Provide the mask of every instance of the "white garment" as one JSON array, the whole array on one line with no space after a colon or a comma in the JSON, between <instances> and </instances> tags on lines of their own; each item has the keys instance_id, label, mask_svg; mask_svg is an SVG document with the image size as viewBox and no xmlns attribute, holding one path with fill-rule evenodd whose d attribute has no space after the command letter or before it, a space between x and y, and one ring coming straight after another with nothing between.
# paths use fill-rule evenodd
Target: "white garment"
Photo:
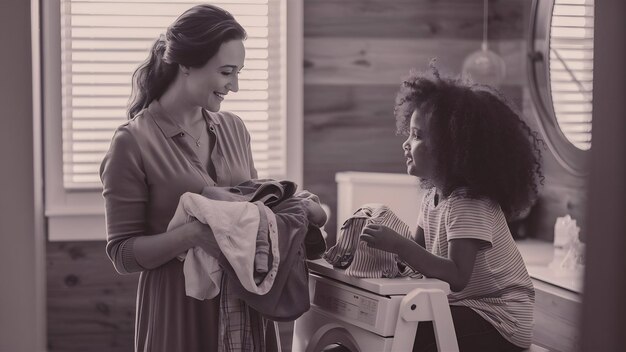
<instances>
[{"instance_id":1,"label":"white garment","mask_svg":"<svg viewBox=\"0 0 626 352\"><path fill-rule=\"evenodd\" d=\"M262 282L257 285L254 280L254 262L256 250L256 240L260 218L259 209L255 204L248 202L237 202L213 200L195 193L187 192L181 196L175 213L168 226L168 231L196 219L210 226L220 249L234 270L238 279L246 290L261 295L266 294L272 287L277 271L280 258L279 254L275 215L263 205L268 220L270 245L273 259L268 272ZM178 258L185 261L184 267L186 295L201 300L213 298L218 295L222 275L222 271L217 258L213 257L197 246L188 250L186 254L181 254Z\"/></svg>"}]
</instances>

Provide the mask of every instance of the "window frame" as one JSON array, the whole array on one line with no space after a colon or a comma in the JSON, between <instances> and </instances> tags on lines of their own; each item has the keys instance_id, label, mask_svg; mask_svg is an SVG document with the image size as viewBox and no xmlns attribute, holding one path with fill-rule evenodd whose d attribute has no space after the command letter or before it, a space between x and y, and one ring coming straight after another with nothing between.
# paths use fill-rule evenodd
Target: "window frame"
<instances>
[{"instance_id":1,"label":"window frame","mask_svg":"<svg viewBox=\"0 0 626 352\"><path fill-rule=\"evenodd\" d=\"M101 189L81 189L65 190L63 183L63 161L61 73L61 41L60 0L41 1L40 18L42 37L41 66L43 82L42 91L43 147L45 212L48 240L53 241L106 240L106 229L104 203ZM287 178L298 184L302 183L302 169L303 82L303 0L280 0L281 14L285 22L286 28L280 40L284 42L282 56L287 61L283 68L282 83L283 114L282 121L285 127L285 145L283 149Z\"/></svg>"},{"instance_id":2,"label":"window frame","mask_svg":"<svg viewBox=\"0 0 626 352\"><path fill-rule=\"evenodd\" d=\"M554 0L533 0L531 8L528 41L527 75L530 95L538 118L538 126L548 147L559 164L570 173L577 176L585 176L589 173L588 162L590 151L580 149L570 142L561 129L554 111L554 105L552 100L549 76L550 41L549 39Z\"/></svg>"}]
</instances>

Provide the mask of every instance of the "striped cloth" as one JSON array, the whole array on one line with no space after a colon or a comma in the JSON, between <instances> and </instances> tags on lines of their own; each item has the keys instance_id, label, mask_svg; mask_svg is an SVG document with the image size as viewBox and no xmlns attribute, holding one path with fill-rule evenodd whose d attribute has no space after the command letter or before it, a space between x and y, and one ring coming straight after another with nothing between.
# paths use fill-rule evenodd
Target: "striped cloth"
<instances>
[{"instance_id":1,"label":"striped cloth","mask_svg":"<svg viewBox=\"0 0 626 352\"><path fill-rule=\"evenodd\" d=\"M362 230L367 224L379 224L389 227L405 237L413 239L412 233L407 225L401 220L385 205L372 203L364 205L343 223L336 245L323 254L323 258L336 268L346 269L345 274L349 276L368 278L391 278L399 276L419 276L414 271L399 262L398 256L392 253L368 247L366 242L358 240Z\"/></svg>"},{"instance_id":2,"label":"striped cloth","mask_svg":"<svg viewBox=\"0 0 626 352\"><path fill-rule=\"evenodd\" d=\"M441 257L448 257L448 242L453 239L468 238L481 240L482 245L477 254L471 278L466 288L459 292L451 292L448 297L451 305L465 306L471 308L490 323L510 342L523 348L528 348L531 342L533 321L534 289L524 263L510 232L500 206L495 202L485 198L474 199L468 198L466 190L458 189L435 205L435 190L431 189L425 194L417 225L424 230L426 250Z\"/></svg>"}]
</instances>

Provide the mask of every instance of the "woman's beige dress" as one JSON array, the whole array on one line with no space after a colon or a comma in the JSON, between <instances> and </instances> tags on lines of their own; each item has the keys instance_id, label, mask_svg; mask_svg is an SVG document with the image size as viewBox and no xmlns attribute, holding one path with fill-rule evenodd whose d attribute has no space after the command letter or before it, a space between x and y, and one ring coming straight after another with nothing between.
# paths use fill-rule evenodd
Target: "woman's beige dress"
<instances>
[{"instance_id":1,"label":"woman's beige dress","mask_svg":"<svg viewBox=\"0 0 626 352\"><path fill-rule=\"evenodd\" d=\"M211 300L201 301L185 296L183 264L175 259L153 270L146 270L139 265L134 254L133 243L138 236L148 236L165 232L177 206L179 198L185 191L199 193L208 185L233 186L257 176L252 159L249 134L240 118L228 112L212 113L206 112L205 116L212 142L210 168L205 170L183 131L165 112L156 100L146 109L117 129L108 152L102 162L100 171L106 208L107 236L106 250L117 271L121 273L140 272L137 295L135 334L135 351L189 352L217 351L219 296Z\"/></svg>"}]
</instances>

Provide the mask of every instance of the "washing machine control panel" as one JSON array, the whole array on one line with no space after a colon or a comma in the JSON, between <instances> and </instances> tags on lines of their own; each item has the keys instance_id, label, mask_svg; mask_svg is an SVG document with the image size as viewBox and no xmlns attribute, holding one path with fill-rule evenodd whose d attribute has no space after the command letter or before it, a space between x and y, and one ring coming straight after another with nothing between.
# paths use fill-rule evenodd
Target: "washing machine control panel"
<instances>
[{"instance_id":1,"label":"washing machine control panel","mask_svg":"<svg viewBox=\"0 0 626 352\"><path fill-rule=\"evenodd\" d=\"M383 337L393 336L397 319L400 302L403 296L393 296L381 295L352 286L330 278L311 273L309 284L312 309L333 319L354 325Z\"/></svg>"},{"instance_id":2,"label":"washing machine control panel","mask_svg":"<svg viewBox=\"0 0 626 352\"><path fill-rule=\"evenodd\" d=\"M346 318L347 319L360 322L374 327L376 323L376 319L378 311L378 301L367 297L355 290L349 290L344 287L343 288L321 281L316 282L315 292L312 303L329 312Z\"/></svg>"}]
</instances>

